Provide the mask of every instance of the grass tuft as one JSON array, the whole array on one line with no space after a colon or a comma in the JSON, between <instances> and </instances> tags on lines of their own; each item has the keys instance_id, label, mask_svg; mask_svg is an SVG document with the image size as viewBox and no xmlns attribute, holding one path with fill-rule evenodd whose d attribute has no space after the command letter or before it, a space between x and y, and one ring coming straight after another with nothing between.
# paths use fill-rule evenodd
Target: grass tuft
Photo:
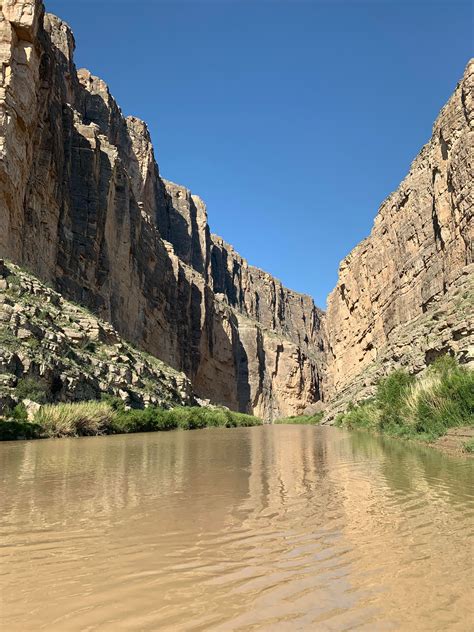
<instances>
[{"instance_id":1,"label":"grass tuft","mask_svg":"<svg viewBox=\"0 0 474 632\"><path fill-rule=\"evenodd\" d=\"M336 425L352 428L361 428L377 430L388 434L432 441L445 434L450 427L469 426L474 424L474 372L460 366L452 357L446 356L436 360L421 377L416 378L401 370L396 371L379 382L374 398L349 406L346 412L338 416Z\"/></svg>"},{"instance_id":2,"label":"grass tuft","mask_svg":"<svg viewBox=\"0 0 474 632\"><path fill-rule=\"evenodd\" d=\"M106 402L92 401L85 402L50 404L42 407L35 416L34 422L42 428L44 436L54 437L96 435L105 434L110 427L117 413Z\"/></svg>"},{"instance_id":3,"label":"grass tuft","mask_svg":"<svg viewBox=\"0 0 474 632\"><path fill-rule=\"evenodd\" d=\"M464 451L468 453L474 453L474 439L472 439L464 443L463 448Z\"/></svg>"}]
</instances>

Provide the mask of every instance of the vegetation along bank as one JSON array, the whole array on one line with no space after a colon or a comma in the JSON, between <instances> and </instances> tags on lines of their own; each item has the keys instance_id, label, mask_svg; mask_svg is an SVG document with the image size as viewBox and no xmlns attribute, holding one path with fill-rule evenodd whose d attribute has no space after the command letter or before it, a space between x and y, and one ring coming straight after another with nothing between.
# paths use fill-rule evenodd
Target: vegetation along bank
<instances>
[{"instance_id":1,"label":"vegetation along bank","mask_svg":"<svg viewBox=\"0 0 474 632\"><path fill-rule=\"evenodd\" d=\"M459 365L454 358L447 356L439 357L422 375L415 376L402 369L395 371L378 382L374 396L354 404L349 404L346 411L336 417L335 425L339 427L367 430L400 438L422 441L449 452L474 453L474 371ZM280 423L316 424L323 420L323 412L312 416L291 417L279 420Z\"/></svg>"}]
</instances>

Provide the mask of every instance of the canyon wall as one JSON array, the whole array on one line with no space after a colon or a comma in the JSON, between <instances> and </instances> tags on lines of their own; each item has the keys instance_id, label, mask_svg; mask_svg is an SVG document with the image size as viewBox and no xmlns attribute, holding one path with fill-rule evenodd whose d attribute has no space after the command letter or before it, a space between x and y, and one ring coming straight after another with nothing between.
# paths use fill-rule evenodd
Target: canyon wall
<instances>
[{"instance_id":1,"label":"canyon wall","mask_svg":"<svg viewBox=\"0 0 474 632\"><path fill-rule=\"evenodd\" d=\"M325 386L328 398L334 400L360 399L380 376L396 367L405 366L411 371L420 371L439 355L449 353L457 356L461 362L468 363L474 360L473 322L474 306L472 251L473 238L474 178L474 60L471 60L453 94L434 124L432 137L411 165L410 171L397 190L384 201L379 210L370 236L359 244L340 264L338 284L329 297L326 318L329 342Z\"/></svg>"},{"instance_id":2,"label":"canyon wall","mask_svg":"<svg viewBox=\"0 0 474 632\"><path fill-rule=\"evenodd\" d=\"M327 314L322 314L310 298L287 289L272 276L248 264L231 246L209 231L205 203L188 189L161 178L146 124L135 117L124 117L104 82L84 69L76 70L73 60L74 38L67 24L45 12L41 0L2 0L0 18L0 256L17 263L52 285L65 297L83 305L113 326L125 339L189 376L197 397L238 410L258 414L268 420L329 405L328 420L339 407L369 394L377 378L400 365L419 372L439 354L450 352L466 363L472 361L472 254L474 82L474 62L469 63L464 76L434 125L432 138L422 150L399 188L381 205L371 234L341 263L338 284L329 297Z\"/></svg>"},{"instance_id":3,"label":"canyon wall","mask_svg":"<svg viewBox=\"0 0 474 632\"><path fill-rule=\"evenodd\" d=\"M113 325L123 337L190 377L197 396L241 411L257 413L267 419L300 412L321 399L325 349L322 315L310 298L291 291L265 272L252 267L221 239L210 234L204 202L183 187L161 179L146 124L133 117L124 117L104 82L86 70L76 70L73 62L74 38L68 26L56 17L45 13L41 0L2 0L0 16L0 210L1 218L0 255L22 266L53 285L65 297L82 304Z\"/></svg>"}]
</instances>

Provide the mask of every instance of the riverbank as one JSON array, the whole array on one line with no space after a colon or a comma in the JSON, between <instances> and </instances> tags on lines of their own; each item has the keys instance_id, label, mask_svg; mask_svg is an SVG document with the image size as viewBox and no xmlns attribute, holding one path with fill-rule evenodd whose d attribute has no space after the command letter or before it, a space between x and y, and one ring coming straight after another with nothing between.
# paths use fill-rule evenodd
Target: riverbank
<instances>
[{"instance_id":1,"label":"riverbank","mask_svg":"<svg viewBox=\"0 0 474 632\"><path fill-rule=\"evenodd\" d=\"M438 359L421 376L413 376L402 370L398 370L378 382L374 397L355 403L349 404L345 412L337 416L334 425L348 429L361 430L403 439L430 446L448 454L470 456L474 456L474 372L459 365L452 357L446 356ZM316 415L282 419L277 423L317 424L323 420L324 414L320 413Z\"/></svg>"},{"instance_id":2,"label":"riverbank","mask_svg":"<svg viewBox=\"0 0 474 632\"><path fill-rule=\"evenodd\" d=\"M178 429L187 430L215 427L246 427L260 425L264 422L258 418L247 414L233 412L226 409L198 407L178 407L171 409L152 407L141 409L124 410L123 403L118 400L112 399L108 401L94 401L71 403L48 404L41 407L28 419L28 411L24 405L17 406L9 419L0 419L0 441L105 435L165 431Z\"/></svg>"},{"instance_id":3,"label":"riverbank","mask_svg":"<svg viewBox=\"0 0 474 632\"><path fill-rule=\"evenodd\" d=\"M323 413L322 412L311 415L307 415L293 416L282 418L276 419L273 423L277 425L287 424L294 425L319 425L323 418Z\"/></svg>"}]
</instances>

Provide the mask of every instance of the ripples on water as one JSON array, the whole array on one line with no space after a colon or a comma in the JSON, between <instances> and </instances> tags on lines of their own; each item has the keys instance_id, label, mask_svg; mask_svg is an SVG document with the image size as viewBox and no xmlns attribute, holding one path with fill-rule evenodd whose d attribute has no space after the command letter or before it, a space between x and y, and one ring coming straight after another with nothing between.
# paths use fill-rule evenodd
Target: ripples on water
<instances>
[{"instance_id":1,"label":"ripples on water","mask_svg":"<svg viewBox=\"0 0 474 632\"><path fill-rule=\"evenodd\" d=\"M472 483L473 463L449 458L431 451L363 434L350 434L338 429L297 426L274 426L0 444L1 505L0 544L0 629L6 631L187 630L472 630L472 533L474 501Z\"/></svg>"}]
</instances>

